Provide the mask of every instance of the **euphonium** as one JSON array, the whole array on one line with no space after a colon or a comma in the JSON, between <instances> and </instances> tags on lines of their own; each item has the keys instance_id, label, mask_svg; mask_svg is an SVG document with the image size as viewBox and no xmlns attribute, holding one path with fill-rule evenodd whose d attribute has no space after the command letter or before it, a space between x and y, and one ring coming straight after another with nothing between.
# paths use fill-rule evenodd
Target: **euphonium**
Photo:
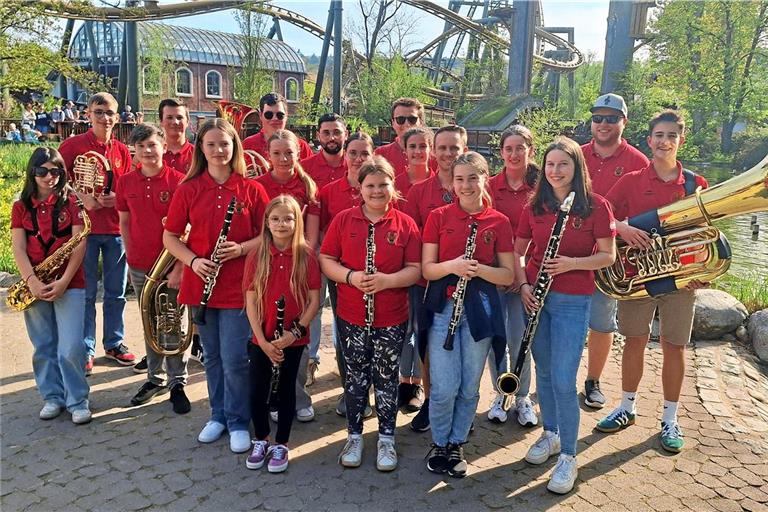
<instances>
[{"instance_id":1,"label":"euphonium","mask_svg":"<svg viewBox=\"0 0 768 512\"><path fill-rule=\"evenodd\" d=\"M694 280L709 282L725 273L730 266L731 252L726 237L712 225L713 221L758 211L768 211L768 154L757 166L738 176L703 191L699 189L693 194L671 204L629 219L629 224L651 234L652 244L650 249L631 248L622 240L617 241L617 257L614 264L596 272L596 284L602 292L619 300L654 296L680 289Z\"/></svg>"}]
</instances>

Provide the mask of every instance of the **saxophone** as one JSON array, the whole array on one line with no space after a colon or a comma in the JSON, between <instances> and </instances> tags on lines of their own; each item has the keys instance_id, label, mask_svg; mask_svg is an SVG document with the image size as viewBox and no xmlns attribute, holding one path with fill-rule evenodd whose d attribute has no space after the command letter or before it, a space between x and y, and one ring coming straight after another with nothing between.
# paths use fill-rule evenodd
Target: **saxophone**
<instances>
[{"instance_id":1,"label":"saxophone","mask_svg":"<svg viewBox=\"0 0 768 512\"><path fill-rule=\"evenodd\" d=\"M70 257L72 253L91 231L91 223L82 202L78 197L76 201L82 215L84 227L82 231L74 235L63 245L33 268L35 276L43 283L48 283L54 280L58 271ZM7 294L6 303L10 309L17 311L23 311L29 308L37 299L32 293L26 280L22 280L9 287Z\"/></svg>"},{"instance_id":2,"label":"saxophone","mask_svg":"<svg viewBox=\"0 0 768 512\"><path fill-rule=\"evenodd\" d=\"M365 274L369 275L373 274L377 271L375 265L375 255L376 251L375 238L375 225L370 222L368 229L368 233L366 245L366 263ZM366 328L366 333L369 337L374 321L374 313L375 315L374 305L375 299L373 294L365 294L364 298L366 309L366 316L365 320Z\"/></svg>"},{"instance_id":3,"label":"saxophone","mask_svg":"<svg viewBox=\"0 0 768 512\"><path fill-rule=\"evenodd\" d=\"M450 322L448 328L448 333L443 348L448 351L453 350L455 332L460 322L464 307L463 306L466 289L469 279L465 277L460 277L452 296L454 300L454 305ZM478 228L478 224L474 221L470 226L470 233L465 246L464 260L472 259L476 248L476 239Z\"/></svg>"}]
</instances>

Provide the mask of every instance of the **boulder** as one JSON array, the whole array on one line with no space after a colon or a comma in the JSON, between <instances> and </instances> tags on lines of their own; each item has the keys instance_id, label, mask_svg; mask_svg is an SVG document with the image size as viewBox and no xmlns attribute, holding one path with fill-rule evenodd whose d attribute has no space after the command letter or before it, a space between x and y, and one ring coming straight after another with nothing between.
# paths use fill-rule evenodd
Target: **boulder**
<instances>
[{"instance_id":1,"label":"boulder","mask_svg":"<svg viewBox=\"0 0 768 512\"><path fill-rule=\"evenodd\" d=\"M704 289L696 291L696 298L693 328L693 339L720 339L726 334L734 331L745 321L748 316L747 308L738 300L726 292L719 290Z\"/></svg>"},{"instance_id":2,"label":"boulder","mask_svg":"<svg viewBox=\"0 0 768 512\"><path fill-rule=\"evenodd\" d=\"M768 308L763 310L753 313L749 319L748 330L755 352L762 362L768 362Z\"/></svg>"},{"instance_id":3,"label":"boulder","mask_svg":"<svg viewBox=\"0 0 768 512\"><path fill-rule=\"evenodd\" d=\"M20 276L16 274L11 274L7 272L2 271L0 274L0 288L4 288L9 287L15 283L20 280Z\"/></svg>"}]
</instances>

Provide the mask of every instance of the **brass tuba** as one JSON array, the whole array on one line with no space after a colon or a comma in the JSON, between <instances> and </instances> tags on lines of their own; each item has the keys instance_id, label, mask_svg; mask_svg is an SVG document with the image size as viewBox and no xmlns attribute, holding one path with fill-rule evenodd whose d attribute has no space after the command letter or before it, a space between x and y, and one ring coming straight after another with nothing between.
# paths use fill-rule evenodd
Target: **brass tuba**
<instances>
[{"instance_id":1,"label":"brass tuba","mask_svg":"<svg viewBox=\"0 0 768 512\"><path fill-rule=\"evenodd\" d=\"M730 266L731 252L726 238L711 222L748 213L768 210L768 154L757 166L738 176L705 190L697 189L695 193L671 204L629 219L630 225L651 233L652 245L649 249L631 248L622 240L617 240L617 257L614 264L596 272L596 284L602 292L619 300L655 296L682 288L695 279L708 282L725 273Z\"/></svg>"}]
</instances>

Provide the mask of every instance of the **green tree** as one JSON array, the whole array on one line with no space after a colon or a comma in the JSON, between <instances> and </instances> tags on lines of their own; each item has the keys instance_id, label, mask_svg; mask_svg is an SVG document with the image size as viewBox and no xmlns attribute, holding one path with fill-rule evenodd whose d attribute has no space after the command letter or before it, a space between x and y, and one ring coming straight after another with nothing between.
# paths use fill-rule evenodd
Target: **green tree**
<instances>
[{"instance_id":1,"label":"green tree","mask_svg":"<svg viewBox=\"0 0 768 512\"><path fill-rule=\"evenodd\" d=\"M241 67L239 71L230 73L234 78L234 95L237 101L256 107L260 98L265 94L274 90L273 74L267 70L261 55L267 28L267 18L248 4L236 11L235 15L240 31L239 37L240 44L239 48Z\"/></svg>"}]
</instances>

